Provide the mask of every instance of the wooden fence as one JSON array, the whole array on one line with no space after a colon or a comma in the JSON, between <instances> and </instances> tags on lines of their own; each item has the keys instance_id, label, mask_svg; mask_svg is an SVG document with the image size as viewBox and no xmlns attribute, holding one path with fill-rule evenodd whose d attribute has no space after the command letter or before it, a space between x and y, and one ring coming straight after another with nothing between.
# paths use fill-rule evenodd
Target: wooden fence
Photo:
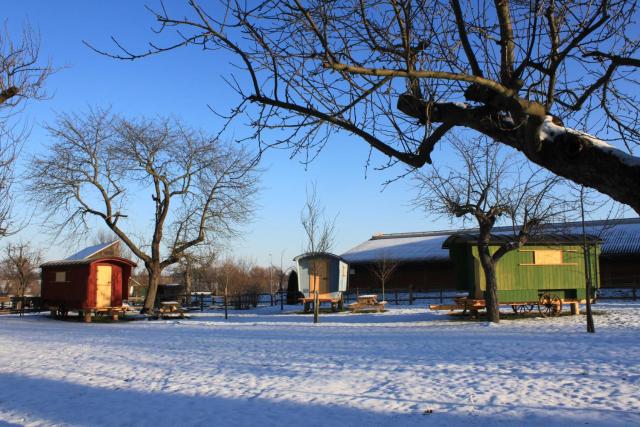
<instances>
[{"instance_id":1,"label":"wooden fence","mask_svg":"<svg viewBox=\"0 0 640 427\"><path fill-rule=\"evenodd\" d=\"M46 309L42 306L42 301L41 297L27 296L23 298L19 296L0 296L0 314L12 314L34 312L40 312Z\"/></svg>"}]
</instances>

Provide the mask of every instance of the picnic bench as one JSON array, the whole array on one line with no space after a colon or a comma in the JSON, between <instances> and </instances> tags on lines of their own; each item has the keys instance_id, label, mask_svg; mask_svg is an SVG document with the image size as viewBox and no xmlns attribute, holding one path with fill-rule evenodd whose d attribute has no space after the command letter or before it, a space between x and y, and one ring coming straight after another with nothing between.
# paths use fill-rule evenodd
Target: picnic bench
<instances>
[{"instance_id":1,"label":"picnic bench","mask_svg":"<svg viewBox=\"0 0 640 427\"><path fill-rule=\"evenodd\" d=\"M322 293L318 294L318 304L320 305L323 303L330 303L332 311L336 312L343 309L343 300L341 292L334 292L330 293ZM304 306L304 312L307 313L311 311L311 307L315 299L313 295L307 297L299 298L299 300Z\"/></svg>"},{"instance_id":2,"label":"picnic bench","mask_svg":"<svg viewBox=\"0 0 640 427\"><path fill-rule=\"evenodd\" d=\"M166 301L160 303L160 307L158 310L158 316L162 318L168 318L175 317L184 318L184 313L186 312L182 308L179 302L175 301Z\"/></svg>"},{"instance_id":3,"label":"picnic bench","mask_svg":"<svg viewBox=\"0 0 640 427\"><path fill-rule=\"evenodd\" d=\"M377 299L377 295L373 294L368 295L360 295L357 297L357 301L348 305L348 309L352 312L376 311L380 312L384 311L384 308L386 304L386 301L379 302Z\"/></svg>"}]
</instances>

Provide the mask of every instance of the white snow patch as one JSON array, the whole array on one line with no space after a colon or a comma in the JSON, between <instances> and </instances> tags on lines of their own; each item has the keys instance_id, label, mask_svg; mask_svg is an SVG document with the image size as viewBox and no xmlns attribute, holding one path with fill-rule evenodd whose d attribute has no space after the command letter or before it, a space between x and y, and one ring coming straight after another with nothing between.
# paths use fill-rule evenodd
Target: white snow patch
<instances>
[{"instance_id":1,"label":"white snow patch","mask_svg":"<svg viewBox=\"0 0 640 427\"><path fill-rule=\"evenodd\" d=\"M313 328L312 315L280 314L278 307L231 314L227 322L219 312L192 313L191 320L97 324L56 321L43 316L0 317L0 421L28 426L165 425L347 426L428 425L453 426L486 425L561 426L581 424L604 426L640 425L640 304L610 302L596 304L596 334L586 334L584 316L564 316L560 318L507 320L489 328L485 322L461 321L414 306L392 307L383 314L329 314L320 316L320 324Z\"/></svg>"}]
</instances>

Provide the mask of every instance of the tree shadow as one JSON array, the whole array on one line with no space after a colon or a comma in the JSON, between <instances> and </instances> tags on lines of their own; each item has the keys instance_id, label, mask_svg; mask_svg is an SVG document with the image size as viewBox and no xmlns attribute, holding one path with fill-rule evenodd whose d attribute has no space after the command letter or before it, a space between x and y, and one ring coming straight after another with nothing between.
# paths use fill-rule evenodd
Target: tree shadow
<instances>
[{"instance_id":1,"label":"tree shadow","mask_svg":"<svg viewBox=\"0 0 640 427\"><path fill-rule=\"evenodd\" d=\"M295 399L296 393L294 389L286 400L278 400L258 395L239 397L223 396L224 390L209 390L206 395L195 389L192 395L161 390L146 391L121 388L107 388L9 373L0 373L0 415L7 425L38 423L43 424L110 426L148 425L159 426L169 425L274 426L292 425L323 426L338 424L346 426L428 425L455 426L482 425L561 425L591 420L600 425L629 425L639 420L638 413L618 413L611 415L596 411L574 411L570 408L523 408L486 405L457 405L431 399L412 405L409 411L380 411L320 403Z\"/></svg>"}]
</instances>

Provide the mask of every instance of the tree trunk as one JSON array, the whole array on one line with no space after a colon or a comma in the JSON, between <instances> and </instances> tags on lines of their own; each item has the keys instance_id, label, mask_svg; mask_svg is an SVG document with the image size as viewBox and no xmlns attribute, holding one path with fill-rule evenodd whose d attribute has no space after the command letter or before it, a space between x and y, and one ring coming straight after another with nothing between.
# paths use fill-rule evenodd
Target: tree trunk
<instances>
[{"instance_id":1,"label":"tree trunk","mask_svg":"<svg viewBox=\"0 0 640 427\"><path fill-rule=\"evenodd\" d=\"M184 277L185 283L185 301L187 306L191 306L191 302L192 284L193 280L192 267L190 262L188 262L185 267Z\"/></svg>"},{"instance_id":2,"label":"tree trunk","mask_svg":"<svg viewBox=\"0 0 640 427\"><path fill-rule=\"evenodd\" d=\"M482 267L484 272L486 285L485 298L487 317L488 321L498 323L500 319L497 292L497 279L495 265L494 261L491 256L488 244L479 244L479 254Z\"/></svg>"},{"instance_id":3,"label":"tree trunk","mask_svg":"<svg viewBox=\"0 0 640 427\"><path fill-rule=\"evenodd\" d=\"M161 275L161 271L160 266L158 264L154 265L147 266L148 276L149 274L148 283L148 288L143 307L141 313L151 313L156 304L157 291Z\"/></svg>"}]
</instances>

